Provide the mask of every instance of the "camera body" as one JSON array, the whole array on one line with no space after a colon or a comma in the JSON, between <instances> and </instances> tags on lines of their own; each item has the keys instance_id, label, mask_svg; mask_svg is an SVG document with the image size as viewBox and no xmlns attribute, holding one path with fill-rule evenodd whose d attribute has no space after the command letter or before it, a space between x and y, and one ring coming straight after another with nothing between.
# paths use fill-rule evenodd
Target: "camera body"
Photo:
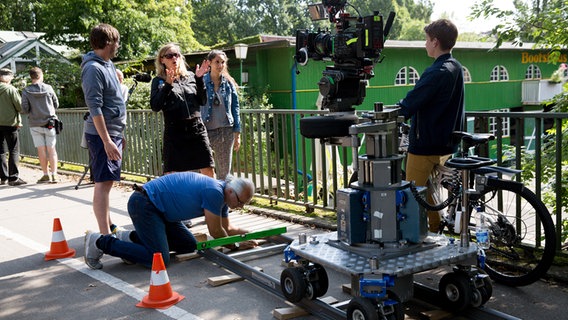
<instances>
[{"instance_id":1,"label":"camera body","mask_svg":"<svg viewBox=\"0 0 568 320\"><path fill-rule=\"evenodd\" d=\"M306 30L297 30L296 37L296 60L301 64L305 64L308 58L318 60L329 59L340 65L348 65L354 67L359 67L370 64L371 59L379 58L384 45L383 28L383 16L376 11L374 15L358 18L352 17L347 13L341 13L338 20L335 21L336 25L336 32L333 34L328 30L313 32Z\"/></svg>"},{"instance_id":2,"label":"camera body","mask_svg":"<svg viewBox=\"0 0 568 320\"><path fill-rule=\"evenodd\" d=\"M365 96L365 89L369 80L374 76L373 69L381 57L381 52L384 47L384 41L394 18L394 12L391 13L385 25L382 15L377 10L371 15L363 17L353 17L344 10L347 1L333 0L331 1L323 1L320 11L328 16L331 23L335 24L334 32L319 29L316 33L308 30L296 30L296 46L295 61L301 65L306 65L309 59L334 61L334 65L327 67L322 73L323 77L318 83L320 92L323 96L322 109L328 109L332 112L354 112L353 106L362 104Z\"/></svg>"}]
</instances>

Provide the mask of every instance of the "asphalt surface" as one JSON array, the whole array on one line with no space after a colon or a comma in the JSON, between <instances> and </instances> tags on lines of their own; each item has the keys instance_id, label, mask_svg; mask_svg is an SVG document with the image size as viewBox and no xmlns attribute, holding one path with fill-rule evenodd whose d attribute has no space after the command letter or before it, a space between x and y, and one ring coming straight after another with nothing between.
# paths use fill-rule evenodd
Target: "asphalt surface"
<instances>
[{"instance_id":1,"label":"asphalt surface","mask_svg":"<svg viewBox=\"0 0 568 320\"><path fill-rule=\"evenodd\" d=\"M78 176L64 176L59 184L34 184L42 175L37 169L21 166L21 177L30 183L21 187L0 186L0 319L209 319L213 320L262 319L274 319L272 312L275 308L290 307L289 303L247 281L240 281L213 288L206 280L211 277L230 274L226 270L204 258L173 263L166 269L172 289L186 297L174 306L164 310L139 308L135 305L148 293L151 271L141 266L124 264L120 259L105 255L102 260L105 267L101 270L91 270L83 262L83 237L85 230L96 228L96 223L91 207L92 185L82 184L76 191ZM532 285L519 288L508 288L495 283L493 295L486 306L517 318L526 319L566 319L565 305L568 300L568 286L554 281L540 281ZM261 210L253 210L257 213L231 212L231 218L235 224L256 231L285 226L289 229L285 236L295 239L299 233L318 234L327 231L316 228L317 223L311 222L309 226L276 219L272 216L288 216L284 213ZM50 248L54 218L60 219L68 246L76 250L76 255L72 258L47 261L43 258ZM131 192L130 187L117 185L111 192L111 217L115 223L128 229L133 227L125 207ZM249 265L262 268L264 272L278 279L283 268L280 255L248 261ZM351 297L341 291L341 285L350 282L347 276L329 270L330 288L326 295L342 301ZM445 272L443 267L415 275L415 280L436 288L439 277ZM406 319L423 319L422 313L432 308L412 302L406 311ZM194 219L193 232L207 232L202 220ZM296 319L319 319L312 315ZM449 315L448 319L466 319Z\"/></svg>"}]
</instances>

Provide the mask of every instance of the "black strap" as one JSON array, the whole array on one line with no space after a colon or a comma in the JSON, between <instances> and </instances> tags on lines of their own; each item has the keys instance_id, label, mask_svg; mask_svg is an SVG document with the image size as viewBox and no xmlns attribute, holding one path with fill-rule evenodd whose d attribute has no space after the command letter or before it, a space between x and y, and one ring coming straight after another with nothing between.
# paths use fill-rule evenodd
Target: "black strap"
<instances>
[{"instance_id":1,"label":"black strap","mask_svg":"<svg viewBox=\"0 0 568 320\"><path fill-rule=\"evenodd\" d=\"M133 190L141 193L145 195L147 195L146 190L142 187L144 186L140 186L136 184L133 185Z\"/></svg>"}]
</instances>

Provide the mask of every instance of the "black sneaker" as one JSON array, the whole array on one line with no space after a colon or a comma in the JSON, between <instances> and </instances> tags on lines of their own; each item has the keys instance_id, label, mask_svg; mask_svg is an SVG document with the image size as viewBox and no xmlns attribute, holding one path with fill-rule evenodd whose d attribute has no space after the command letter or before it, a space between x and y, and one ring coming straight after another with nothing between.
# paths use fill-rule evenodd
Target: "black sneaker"
<instances>
[{"instance_id":1,"label":"black sneaker","mask_svg":"<svg viewBox=\"0 0 568 320\"><path fill-rule=\"evenodd\" d=\"M0 185L5 185L7 182L7 180L0 180Z\"/></svg>"},{"instance_id":2,"label":"black sneaker","mask_svg":"<svg viewBox=\"0 0 568 320\"><path fill-rule=\"evenodd\" d=\"M18 186L23 185L28 183L26 182L20 178L17 178L19 179L12 181L10 181L7 183L11 186Z\"/></svg>"}]
</instances>

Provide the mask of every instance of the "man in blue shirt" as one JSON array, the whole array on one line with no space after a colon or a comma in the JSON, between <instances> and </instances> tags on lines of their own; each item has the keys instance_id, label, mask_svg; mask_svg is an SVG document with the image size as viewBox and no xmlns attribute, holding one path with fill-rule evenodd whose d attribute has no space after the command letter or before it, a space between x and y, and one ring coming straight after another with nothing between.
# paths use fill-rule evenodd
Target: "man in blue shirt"
<instances>
[{"instance_id":1,"label":"man in blue shirt","mask_svg":"<svg viewBox=\"0 0 568 320\"><path fill-rule=\"evenodd\" d=\"M446 19L441 19L431 23L424 28L426 35L426 41L425 45L428 56L435 59L434 63L426 69L415 86L399 104L401 108L400 113L407 119L411 118L411 126L409 134L409 143L406 166L406 181L412 181L418 186L425 186L432 171L436 165L442 165L451 155L457 151L457 144L451 139L452 131L463 131L465 109L464 104L464 85L462 65L452 56L451 51L458 37L458 30L452 22ZM440 212L428 212L429 228L431 232L437 232L440 224Z\"/></svg>"},{"instance_id":2,"label":"man in blue shirt","mask_svg":"<svg viewBox=\"0 0 568 320\"><path fill-rule=\"evenodd\" d=\"M88 231L85 237L85 262L91 269L101 269L102 265L99 260L104 252L134 263L139 263L151 268L154 253L161 252L165 265L169 264L169 251L175 251L179 254L192 252L196 250L196 239L182 221L197 217L204 216L210 234L213 238L218 238L247 233L247 231L234 226L229 221L228 210L242 207L251 200L254 194L254 185L249 179L229 177L223 182L195 172L179 172L162 176L147 183L132 194L128 202L128 211L135 227L135 231L129 233L121 232L120 236L104 235ZM245 246L253 246L253 242L246 242ZM232 250L235 245L228 245Z\"/></svg>"}]
</instances>

